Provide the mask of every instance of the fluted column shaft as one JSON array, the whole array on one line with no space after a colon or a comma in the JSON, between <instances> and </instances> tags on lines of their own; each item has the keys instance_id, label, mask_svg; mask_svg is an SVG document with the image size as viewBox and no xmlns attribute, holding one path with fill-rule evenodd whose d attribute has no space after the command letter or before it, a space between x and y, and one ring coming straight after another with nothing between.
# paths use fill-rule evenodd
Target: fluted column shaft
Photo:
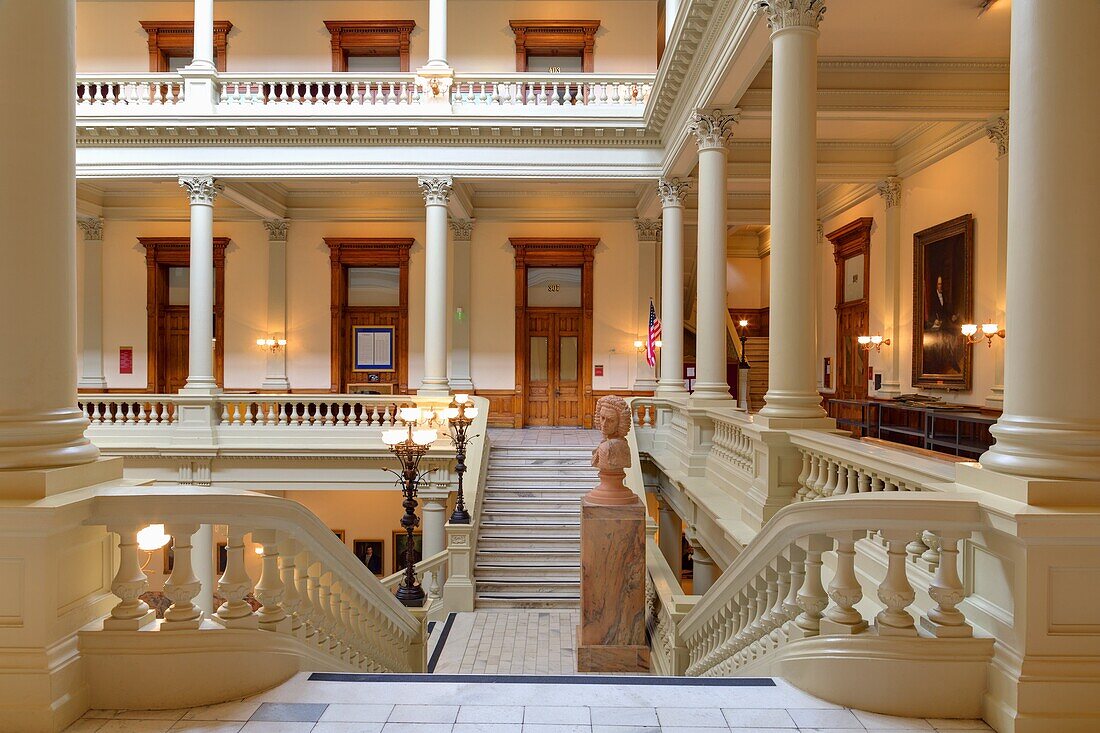
<instances>
[{"instance_id":1,"label":"fluted column shaft","mask_svg":"<svg viewBox=\"0 0 1100 733\"><path fill-rule=\"evenodd\" d=\"M821 0L769 0L767 8L773 47L770 214L771 235L769 385L761 415L773 418L813 419L825 416L816 387L814 338L813 263L816 222L816 115L818 22L825 9Z\"/></svg>"},{"instance_id":2,"label":"fluted column shaft","mask_svg":"<svg viewBox=\"0 0 1100 733\"><path fill-rule=\"evenodd\" d=\"M213 207L217 187L212 177L180 177L180 185L188 191L190 206L189 295L189 335L188 374L183 393L210 394L218 390L213 371L214 268L213 259Z\"/></svg>"},{"instance_id":3,"label":"fluted column shaft","mask_svg":"<svg viewBox=\"0 0 1100 733\"><path fill-rule=\"evenodd\" d=\"M683 212L683 201L689 186L687 181L661 179L658 184L658 191L662 204L661 302L662 344L659 381L656 393L663 396L681 395L686 393L684 382L684 354L683 323L684 319Z\"/></svg>"},{"instance_id":4,"label":"fluted column shaft","mask_svg":"<svg viewBox=\"0 0 1100 733\"><path fill-rule=\"evenodd\" d=\"M991 431L997 442L980 460L984 466L1004 473L1050 479L1096 479L1100 474L1100 382L1095 375L1100 359L1100 339L1096 339L1096 315L1100 310L1100 291L1095 282L1100 267L1095 236L1095 196L1100 187L1100 137L1096 133L1096 121L1100 116L1100 95L1084 92L1066 80L1100 78L1100 47L1094 38L1100 25L1100 3L1071 0L1017 0L1012 7L1010 94L1012 102L1012 128L1009 155L1007 274L1004 413ZM1057 370L1052 374L1050 361L1059 355Z\"/></svg>"},{"instance_id":5,"label":"fluted column shaft","mask_svg":"<svg viewBox=\"0 0 1100 733\"><path fill-rule=\"evenodd\" d=\"M33 2L0 3L0 93L6 102L0 105L0 170L6 184L0 197L0 220L4 227L0 247L0 469L52 467L86 463L96 459L99 451L83 437L88 422L76 405L76 245L74 107L74 0L37 0ZM34 89L34 104L14 103L28 89Z\"/></svg>"},{"instance_id":6,"label":"fluted column shaft","mask_svg":"<svg viewBox=\"0 0 1100 733\"><path fill-rule=\"evenodd\" d=\"M83 261L83 292L81 308L82 346L80 359L81 370L78 387L83 389L102 390L107 388L104 372L103 345L103 269L102 256L103 219L78 219L84 238Z\"/></svg>"},{"instance_id":7,"label":"fluted column shaft","mask_svg":"<svg viewBox=\"0 0 1100 733\"><path fill-rule=\"evenodd\" d=\"M418 183L424 195L426 207L425 260L424 372L419 393L425 395L446 395L448 391L447 366L447 291L448 287L447 264L448 217L447 208L452 185L451 178L419 178Z\"/></svg>"},{"instance_id":8,"label":"fluted column shaft","mask_svg":"<svg viewBox=\"0 0 1100 733\"><path fill-rule=\"evenodd\" d=\"M699 165L696 324L696 380L693 398L715 400L731 400L727 381L726 282L727 254L726 209L726 145L731 126L737 119L737 115L716 111L694 113L691 126L699 146Z\"/></svg>"}]
</instances>

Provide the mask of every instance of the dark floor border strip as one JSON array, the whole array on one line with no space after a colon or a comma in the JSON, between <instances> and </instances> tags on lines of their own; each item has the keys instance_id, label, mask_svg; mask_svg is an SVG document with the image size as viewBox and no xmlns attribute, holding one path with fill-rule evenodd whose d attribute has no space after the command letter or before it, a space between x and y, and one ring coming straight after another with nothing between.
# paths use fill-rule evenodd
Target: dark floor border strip
<instances>
[{"instance_id":1,"label":"dark floor border strip","mask_svg":"<svg viewBox=\"0 0 1100 733\"><path fill-rule=\"evenodd\" d=\"M427 671L429 674L433 673L437 665L457 614L452 612L448 614L446 621L441 631L433 653L427 665Z\"/></svg>"},{"instance_id":2,"label":"dark floor border strip","mask_svg":"<svg viewBox=\"0 0 1100 733\"><path fill-rule=\"evenodd\" d=\"M558 676L552 675L541 675L427 674L384 674L315 672L308 677L310 681L344 682L409 683L449 683L544 684L658 686L724 687L775 687L775 681L769 678L702 678L647 676L581 675Z\"/></svg>"}]
</instances>

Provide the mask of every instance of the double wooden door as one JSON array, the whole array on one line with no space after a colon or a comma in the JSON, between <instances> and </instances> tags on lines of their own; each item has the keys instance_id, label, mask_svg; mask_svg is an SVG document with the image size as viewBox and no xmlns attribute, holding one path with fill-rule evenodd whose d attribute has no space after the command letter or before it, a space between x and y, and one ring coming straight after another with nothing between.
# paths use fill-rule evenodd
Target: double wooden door
<instances>
[{"instance_id":1,"label":"double wooden door","mask_svg":"<svg viewBox=\"0 0 1100 733\"><path fill-rule=\"evenodd\" d=\"M526 318L528 378L526 382L526 424L533 426L579 426L581 422L581 403L582 399L580 378L581 360L582 308L558 309L528 308Z\"/></svg>"},{"instance_id":2,"label":"double wooden door","mask_svg":"<svg viewBox=\"0 0 1100 733\"><path fill-rule=\"evenodd\" d=\"M868 353L858 343L858 337L869 333L868 320L868 306L866 300L837 306L837 399L868 399L867 359Z\"/></svg>"}]
</instances>

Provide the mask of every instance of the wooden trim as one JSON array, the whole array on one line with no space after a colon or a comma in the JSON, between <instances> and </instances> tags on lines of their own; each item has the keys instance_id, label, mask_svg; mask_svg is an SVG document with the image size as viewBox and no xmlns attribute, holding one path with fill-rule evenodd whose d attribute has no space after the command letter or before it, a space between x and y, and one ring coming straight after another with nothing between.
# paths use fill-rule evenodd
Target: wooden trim
<instances>
[{"instance_id":1,"label":"wooden trim","mask_svg":"<svg viewBox=\"0 0 1100 733\"><path fill-rule=\"evenodd\" d=\"M595 35L602 23L598 20L511 20L510 25L515 35L516 57L516 72L528 72L528 59L529 55L567 56L580 56L582 60L582 72L591 74L594 70L594 53Z\"/></svg>"},{"instance_id":2,"label":"wooden trim","mask_svg":"<svg viewBox=\"0 0 1100 733\"><path fill-rule=\"evenodd\" d=\"M139 21L148 36L149 72L160 73L169 71L169 58L181 56L194 56L194 21ZM214 34L214 60L217 71L225 73L227 58L227 36L233 25L228 21L215 21L213 30Z\"/></svg>"},{"instance_id":3,"label":"wooden trim","mask_svg":"<svg viewBox=\"0 0 1100 733\"><path fill-rule=\"evenodd\" d=\"M330 41L332 57L332 71L337 72L348 72L348 56L398 57L401 72L408 72L410 68L409 54L411 33L415 27L415 20L326 20L325 25L330 33Z\"/></svg>"},{"instance_id":4,"label":"wooden trim","mask_svg":"<svg viewBox=\"0 0 1100 733\"><path fill-rule=\"evenodd\" d=\"M757 309L741 308L727 308L735 325L742 318L749 320L748 331L748 337L751 338L761 337L765 338L769 337L770 325L770 309L766 307Z\"/></svg>"},{"instance_id":5,"label":"wooden trim","mask_svg":"<svg viewBox=\"0 0 1100 733\"><path fill-rule=\"evenodd\" d=\"M973 288L974 220L970 213L914 233L913 327L912 364L911 380L913 387L919 388L969 391L972 387L972 345L962 345L961 377L942 374L925 374L923 361L923 324L922 301L924 279L923 252L925 247L947 238L962 235L964 242L964 270L959 298L959 310L964 323L973 322ZM963 339L960 322L957 337Z\"/></svg>"},{"instance_id":6,"label":"wooden trim","mask_svg":"<svg viewBox=\"0 0 1100 733\"><path fill-rule=\"evenodd\" d=\"M186 237L138 237L138 241L146 249L147 281L147 390L153 393L163 393L165 388L160 378L160 357L162 342L160 311L167 299L166 267L190 267L190 239ZM227 237L213 237L214 294L214 377L220 386L224 381L224 361L225 333L224 314L225 292L225 250L231 240Z\"/></svg>"},{"instance_id":7,"label":"wooden trim","mask_svg":"<svg viewBox=\"0 0 1100 733\"><path fill-rule=\"evenodd\" d=\"M521 401L517 396L514 389L476 389L473 394L489 399L488 426L503 427L514 428L523 426L516 421Z\"/></svg>"},{"instance_id":8,"label":"wooden trim","mask_svg":"<svg viewBox=\"0 0 1100 733\"><path fill-rule=\"evenodd\" d=\"M347 238L325 237L324 241L330 250L330 309L331 331L330 357L331 393L344 392L343 372L348 356L350 327L347 321L347 267L399 267L399 289L396 380L394 388L400 395L408 392L408 311L410 250L414 242L413 238Z\"/></svg>"},{"instance_id":9,"label":"wooden trim","mask_svg":"<svg viewBox=\"0 0 1100 733\"><path fill-rule=\"evenodd\" d=\"M582 317L581 349L579 371L581 406L581 426L588 429L593 426L594 401L592 397L593 329L593 294L594 252L600 238L509 238L515 252L515 359L516 364L515 393L518 407L514 426L522 428L525 423L525 387L527 376L527 266L581 267L582 271L581 305Z\"/></svg>"}]
</instances>

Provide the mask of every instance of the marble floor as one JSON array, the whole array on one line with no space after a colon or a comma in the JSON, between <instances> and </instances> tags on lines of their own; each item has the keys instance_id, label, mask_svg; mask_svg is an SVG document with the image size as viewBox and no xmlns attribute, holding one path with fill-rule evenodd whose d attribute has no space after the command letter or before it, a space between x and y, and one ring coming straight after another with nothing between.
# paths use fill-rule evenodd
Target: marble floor
<instances>
[{"instance_id":1,"label":"marble floor","mask_svg":"<svg viewBox=\"0 0 1100 733\"><path fill-rule=\"evenodd\" d=\"M579 611L551 609L499 609L456 614L438 656L434 673L555 675L576 673L575 630L579 620Z\"/></svg>"},{"instance_id":2,"label":"marble floor","mask_svg":"<svg viewBox=\"0 0 1100 733\"><path fill-rule=\"evenodd\" d=\"M587 430L576 428L535 427L522 429L490 428L488 432L493 446L498 447L595 447L602 440L599 430Z\"/></svg>"},{"instance_id":3,"label":"marble floor","mask_svg":"<svg viewBox=\"0 0 1100 733\"><path fill-rule=\"evenodd\" d=\"M916 732L990 730L982 722L897 718L844 709L807 695L780 680L743 678L708 680L632 677L552 677L417 675L319 675L319 680L304 672L272 690L250 699L202 708L161 711L93 710L69 729L70 733L157 733L187 731L195 733L791 733L798 731L829 733L868 731Z\"/></svg>"}]
</instances>

